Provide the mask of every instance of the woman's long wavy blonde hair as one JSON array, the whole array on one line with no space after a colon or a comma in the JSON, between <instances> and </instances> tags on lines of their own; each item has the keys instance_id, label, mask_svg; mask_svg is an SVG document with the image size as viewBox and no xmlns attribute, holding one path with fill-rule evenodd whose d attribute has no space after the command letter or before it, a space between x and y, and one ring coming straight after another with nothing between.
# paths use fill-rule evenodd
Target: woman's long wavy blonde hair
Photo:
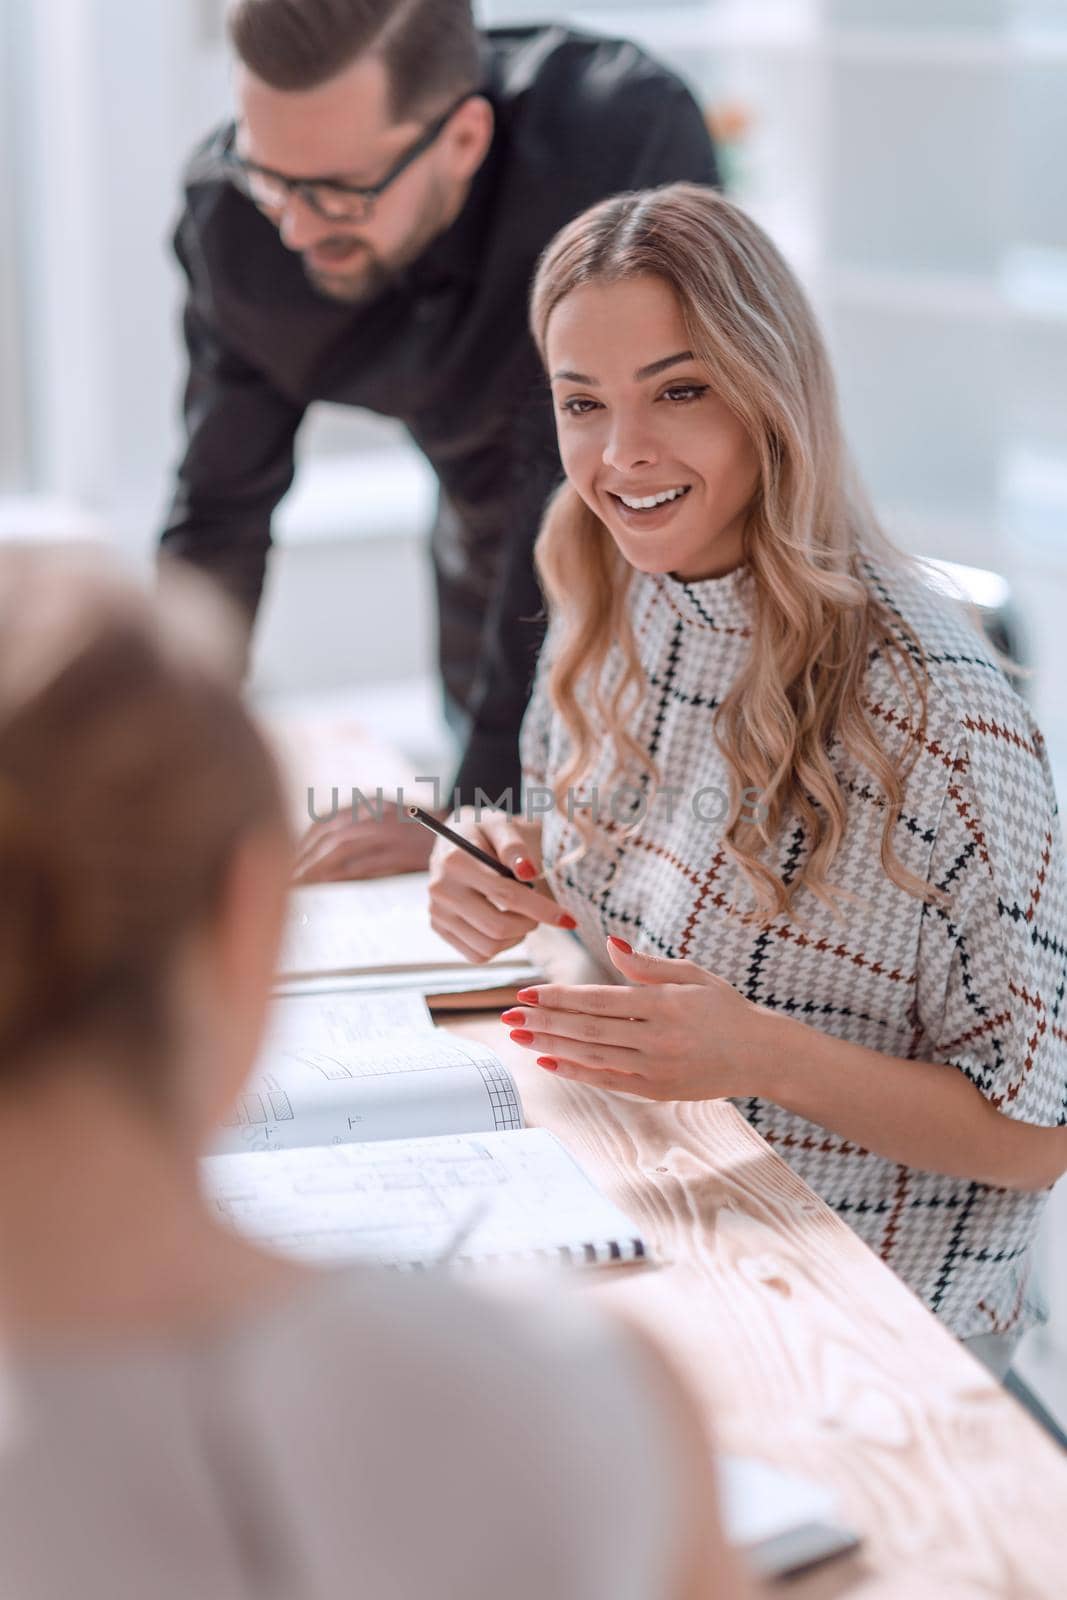
<instances>
[{"instance_id":1,"label":"woman's long wavy blonde hair","mask_svg":"<svg viewBox=\"0 0 1067 1600\"><path fill-rule=\"evenodd\" d=\"M862 578L865 552L914 573L918 565L894 547L881 530L847 459L829 359L812 311L794 276L764 232L735 205L710 189L680 184L606 200L577 218L556 237L541 259L532 290L531 327L543 359L551 313L576 287L648 275L666 281L677 297L692 353L712 373L717 392L746 427L759 457L759 484L744 531L744 554L752 585L755 630L749 659L715 713L714 730L732 772L732 796L722 841L755 891L756 907L745 919L767 921L792 910L794 897L804 885L837 916L839 900L856 900L826 878L844 836L848 805L828 754L834 738L872 775L885 801L880 862L896 885L917 898L947 904L947 897L903 866L891 845L907 776L919 753L926 726L928 674L920 639ZM631 572L606 528L567 482L549 504L536 547L537 567L558 634L547 683L570 738L572 755L553 785L558 805L588 776L605 735L613 744L616 774L636 762L655 785L659 773L626 727L646 685L626 606ZM886 656L908 707L907 722L897 724L894 750L882 742L864 697L869 655L876 648ZM762 858L790 812L801 822L810 846L802 871L788 884ZM607 695L604 668L616 644L624 667ZM741 816L743 796L754 791L762 803L756 818Z\"/></svg>"}]
</instances>

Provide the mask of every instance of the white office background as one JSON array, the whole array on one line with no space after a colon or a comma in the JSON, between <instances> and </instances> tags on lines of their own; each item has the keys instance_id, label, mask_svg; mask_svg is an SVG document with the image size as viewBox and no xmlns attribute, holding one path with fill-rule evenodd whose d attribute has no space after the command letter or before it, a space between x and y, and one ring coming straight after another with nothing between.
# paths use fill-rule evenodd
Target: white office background
<instances>
[{"instance_id":1,"label":"white office background","mask_svg":"<svg viewBox=\"0 0 1067 1600\"><path fill-rule=\"evenodd\" d=\"M910 549L1002 573L1009 581L1036 674L1030 690L1067 793L1067 440L1067 0L663 0L574 6L481 0L487 23L556 19L637 39L683 74L713 118L730 187L766 224L810 287L832 341L850 438L889 526ZM110 537L138 565L149 562L179 436L179 281L164 244L175 215L182 154L228 107L220 0L161 6L138 0L0 0L0 537ZM432 682L433 637L426 537L434 496L432 477L390 422L322 407L304 425L298 483L281 512L254 678L261 695L353 704L426 757L446 749ZM1037 1387L1067 1417L1067 1328L1067 1192L1058 1192L1044 1242L1043 1277L1054 1318L1033 1359ZM396 630L382 590L404 606L407 626Z\"/></svg>"}]
</instances>

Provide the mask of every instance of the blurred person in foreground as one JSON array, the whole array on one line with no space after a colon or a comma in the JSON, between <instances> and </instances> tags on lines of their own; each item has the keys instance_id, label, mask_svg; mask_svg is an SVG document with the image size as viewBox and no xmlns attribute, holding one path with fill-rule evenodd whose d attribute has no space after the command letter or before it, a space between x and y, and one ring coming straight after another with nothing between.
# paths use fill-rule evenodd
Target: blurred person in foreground
<instances>
[{"instance_id":1,"label":"blurred person in foreground","mask_svg":"<svg viewBox=\"0 0 1067 1600\"><path fill-rule=\"evenodd\" d=\"M738 1594L733 1559L722 1547L706 1451L675 1378L640 1337L563 1294L542 1305L474 1294L443 1277L304 1267L242 1240L222 1226L200 1188L198 1157L249 1073L264 1024L292 858L277 775L232 686L236 642L209 586L185 576L151 599L98 563L23 554L0 556L0 1471L0 1593L23 1600L188 1600L280 1595L317 1600L450 1594L469 1600L623 1600Z\"/></svg>"}]
</instances>

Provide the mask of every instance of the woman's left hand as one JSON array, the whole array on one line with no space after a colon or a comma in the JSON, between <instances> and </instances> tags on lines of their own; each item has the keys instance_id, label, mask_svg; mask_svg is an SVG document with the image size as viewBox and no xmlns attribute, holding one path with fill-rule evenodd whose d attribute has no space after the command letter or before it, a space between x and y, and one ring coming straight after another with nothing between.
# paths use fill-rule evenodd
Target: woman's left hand
<instances>
[{"instance_id":1,"label":"woman's left hand","mask_svg":"<svg viewBox=\"0 0 1067 1600\"><path fill-rule=\"evenodd\" d=\"M710 1099L759 1093L755 1086L768 1051L767 1026L774 1013L745 998L727 982L690 961L635 954L621 941L607 940L608 955L628 986L543 984L519 993L520 1005L502 1014L515 1042L538 1053L539 1065L572 1080L659 1100Z\"/></svg>"}]
</instances>

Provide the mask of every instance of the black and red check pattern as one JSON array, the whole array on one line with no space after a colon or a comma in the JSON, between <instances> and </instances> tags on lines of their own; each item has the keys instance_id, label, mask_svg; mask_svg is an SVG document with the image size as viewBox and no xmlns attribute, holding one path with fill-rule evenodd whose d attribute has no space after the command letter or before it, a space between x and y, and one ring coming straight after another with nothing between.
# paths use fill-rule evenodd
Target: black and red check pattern
<instances>
[{"instance_id":1,"label":"black and red check pattern","mask_svg":"<svg viewBox=\"0 0 1067 1600\"><path fill-rule=\"evenodd\" d=\"M623 936L639 950L694 960L732 982L744 995L831 1033L893 1056L939 1062L964 1073L1003 1115L1043 1126L1067 1123L1067 881L1055 794L1044 744L1030 714L961 610L923 582L879 557L865 563L866 582L917 630L931 677L927 726L918 730L883 652L871 652L866 705L891 755L919 746L893 836L903 864L952 895L951 910L925 906L892 884L879 863L884 801L873 778L835 745L830 752L847 800L848 824L829 882L855 897L838 919L805 889L791 914L762 929L739 920L755 901L745 877L722 847L720 813L707 791L729 791L729 773L713 733L713 713L755 643L754 605L746 571L695 583L633 574L630 611L649 688L630 726L675 797L646 793L647 812L632 829L621 804L610 810L612 754L606 743L582 798L598 787L601 810L594 849L568 862L581 839L563 811L545 818L544 849L551 885L596 954L608 933ZM919 1171L887 1161L765 1100L739 1102L751 1124L959 1336L1023 1326L1037 1315L1026 1297L1028 1256L1047 1194L1008 1191ZM548 700L544 668L552 649L552 630L522 733L527 783L551 783L567 757L566 735ZM787 817L776 842L776 868L788 882L800 872L810 843L797 817ZM614 657L605 671L608 687L622 668ZM704 818L695 817L691 798L701 792Z\"/></svg>"}]
</instances>

